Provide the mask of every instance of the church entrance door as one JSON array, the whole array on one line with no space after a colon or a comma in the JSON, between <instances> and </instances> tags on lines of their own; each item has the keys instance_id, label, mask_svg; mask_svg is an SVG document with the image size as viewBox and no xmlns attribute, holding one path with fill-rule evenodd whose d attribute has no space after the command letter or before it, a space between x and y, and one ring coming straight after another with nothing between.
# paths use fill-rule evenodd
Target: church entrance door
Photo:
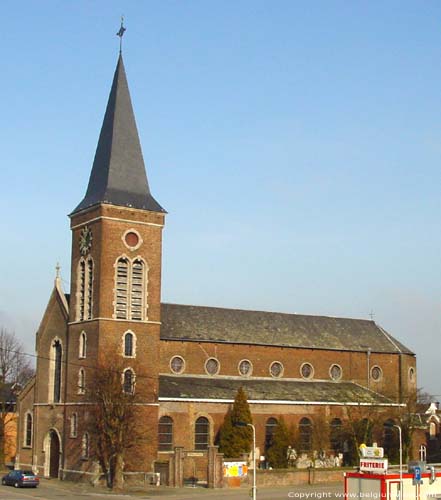
<instances>
[{"instance_id":1,"label":"church entrance door","mask_svg":"<svg viewBox=\"0 0 441 500\"><path fill-rule=\"evenodd\" d=\"M58 478L59 476L60 449L60 443L58 435L53 429L50 433L50 453L49 476L52 478Z\"/></svg>"}]
</instances>

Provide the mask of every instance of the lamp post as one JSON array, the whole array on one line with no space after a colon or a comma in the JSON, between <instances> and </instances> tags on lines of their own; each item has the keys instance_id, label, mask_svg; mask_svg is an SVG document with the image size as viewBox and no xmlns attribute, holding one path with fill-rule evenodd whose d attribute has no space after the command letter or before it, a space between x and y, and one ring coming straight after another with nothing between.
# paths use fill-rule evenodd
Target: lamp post
<instances>
[{"instance_id":1,"label":"lamp post","mask_svg":"<svg viewBox=\"0 0 441 500\"><path fill-rule=\"evenodd\" d=\"M398 429L399 435L399 454L400 466L399 473L400 493L400 500L403 500L403 483L402 460L403 456L402 443L402 431L401 426L394 424L391 422L386 422L384 425L385 428L390 428L388 429L394 428Z\"/></svg>"},{"instance_id":2,"label":"lamp post","mask_svg":"<svg viewBox=\"0 0 441 500\"><path fill-rule=\"evenodd\" d=\"M253 424L244 422L237 422L233 425L239 427L244 427L248 426L252 428L253 434L253 451L252 455L253 461L253 477L252 496L252 500L256 500L257 498L256 477L256 461L255 457L256 447L256 434L255 427Z\"/></svg>"}]
</instances>

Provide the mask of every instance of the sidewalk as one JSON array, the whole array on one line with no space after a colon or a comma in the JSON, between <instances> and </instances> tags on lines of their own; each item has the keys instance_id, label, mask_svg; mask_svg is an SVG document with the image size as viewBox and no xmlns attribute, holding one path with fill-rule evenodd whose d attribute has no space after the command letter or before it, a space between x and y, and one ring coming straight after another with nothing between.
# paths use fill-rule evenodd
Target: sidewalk
<instances>
[{"instance_id":1,"label":"sidewalk","mask_svg":"<svg viewBox=\"0 0 441 500\"><path fill-rule=\"evenodd\" d=\"M150 499L159 498L177 500L208 499L215 500L221 498L226 498L232 500L249 498L249 487L233 488L210 489L197 487L172 488L163 486L155 487L150 486L145 488L135 487L119 492L115 492L103 486L94 486L85 483L66 481L62 481L55 479L43 479L41 481L41 485L57 491L68 492L72 494L84 496L104 495L112 497L124 497L128 499L132 498L139 499ZM307 499L314 500L314 496L321 499L324 493L333 495L343 490L343 484L339 483L330 483L326 484L276 487L276 486L258 488L258 498L267 499L280 498L289 499L287 498ZM322 498L330 498L328 495ZM295 497L287 494L293 495L295 491Z\"/></svg>"}]
</instances>

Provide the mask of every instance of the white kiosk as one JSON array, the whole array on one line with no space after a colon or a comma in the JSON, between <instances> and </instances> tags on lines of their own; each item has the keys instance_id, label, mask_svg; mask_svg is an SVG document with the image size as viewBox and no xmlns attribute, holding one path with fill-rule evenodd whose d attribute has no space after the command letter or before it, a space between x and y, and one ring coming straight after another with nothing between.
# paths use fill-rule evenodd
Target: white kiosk
<instances>
[{"instance_id":1,"label":"white kiosk","mask_svg":"<svg viewBox=\"0 0 441 500\"><path fill-rule=\"evenodd\" d=\"M344 486L345 500L420 500L441 499L441 471L437 472L433 466L427 466L424 461L410 462L407 471L388 471L388 459L384 457L384 449L375 446L367 447L362 445L359 472L344 473Z\"/></svg>"}]
</instances>

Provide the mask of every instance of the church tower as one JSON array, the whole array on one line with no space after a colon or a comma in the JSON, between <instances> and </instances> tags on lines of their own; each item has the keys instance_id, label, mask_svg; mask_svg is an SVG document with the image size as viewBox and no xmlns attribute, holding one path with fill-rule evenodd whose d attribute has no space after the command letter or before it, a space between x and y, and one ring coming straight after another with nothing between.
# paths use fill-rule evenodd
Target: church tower
<instances>
[{"instance_id":1,"label":"church tower","mask_svg":"<svg viewBox=\"0 0 441 500\"><path fill-rule=\"evenodd\" d=\"M162 231L166 212L151 195L148 182L127 82L123 60L120 54L117 64L85 197L70 215L72 235L71 285L67 355L66 393L65 400L76 403L67 410L67 422L77 418L80 427L80 417L87 419L83 411L87 398L87 389L93 382L97 362L118 359L123 363L122 383L125 391L135 391L143 413L143 424L150 432L148 449L143 451L143 464L137 463L138 470L147 470L156 453L158 406L158 368L160 325Z\"/></svg>"}]
</instances>

